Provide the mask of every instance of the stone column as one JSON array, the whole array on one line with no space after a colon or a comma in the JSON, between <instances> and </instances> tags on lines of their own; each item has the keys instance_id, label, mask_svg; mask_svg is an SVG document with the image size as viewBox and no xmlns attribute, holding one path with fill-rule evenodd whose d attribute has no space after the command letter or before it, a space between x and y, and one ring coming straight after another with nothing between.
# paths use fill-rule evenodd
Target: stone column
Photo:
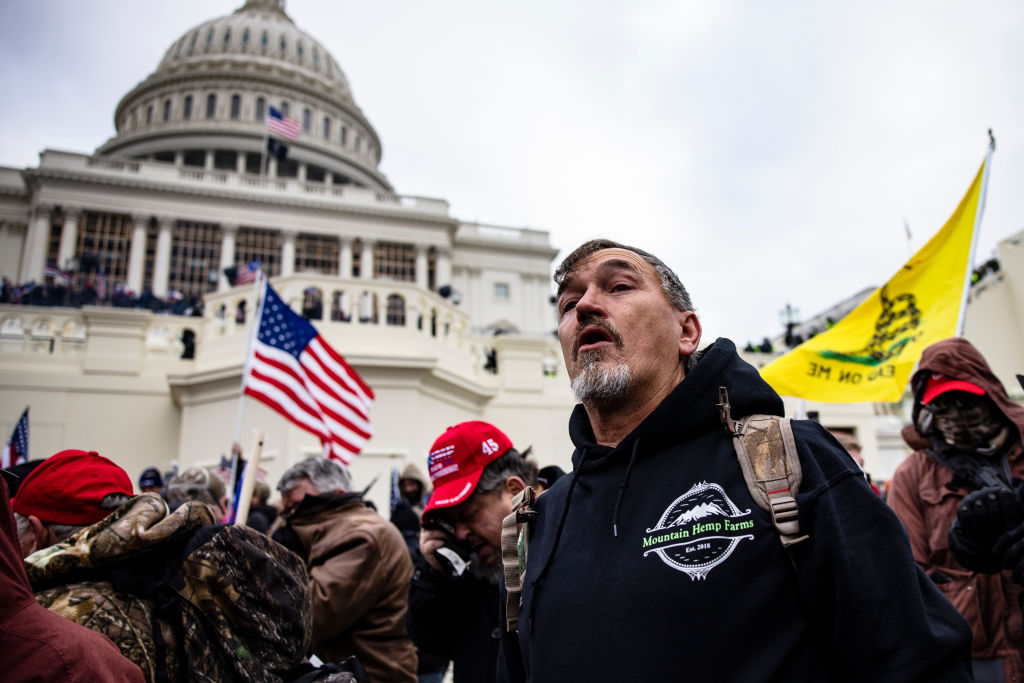
<instances>
[{"instance_id":1,"label":"stone column","mask_svg":"<svg viewBox=\"0 0 1024 683\"><path fill-rule=\"evenodd\" d=\"M174 161L175 166L181 168L184 164L184 152L179 150L175 152Z\"/></svg>"},{"instance_id":2,"label":"stone column","mask_svg":"<svg viewBox=\"0 0 1024 683\"><path fill-rule=\"evenodd\" d=\"M360 275L361 279L373 279L374 265L373 261L374 245L374 241L364 238L362 239L362 248L360 265L361 269Z\"/></svg>"},{"instance_id":3,"label":"stone column","mask_svg":"<svg viewBox=\"0 0 1024 683\"><path fill-rule=\"evenodd\" d=\"M307 179L307 166L305 163L301 163L298 165L297 176L297 180L300 182L305 182Z\"/></svg>"},{"instance_id":4,"label":"stone column","mask_svg":"<svg viewBox=\"0 0 1024 683\"><path fill-rule=\"evenodd\" d=\"M142 292L145 267L147 228L150 218L148 214L139 213L133 215L133 230L130 245L127 278L127 286L129 290L138 294Z\"/></svg>"},{"instance_id":5,"label":"stone column","mask_svg":"<svg viewBox=\"0 0 1024 683\"><path fill-rule=\"evenodd\" d=\"M158 218L159 228L156 251L152 287L152 291L155 296L162 298L166 297L168 292L169 275L172 241L172 231L176 221L173 217L163 216Z\"/></svg>"},{"instance_id":6,"label":"stone column","mask_svg":"<svg viewBox=\"0 0 1024 683\"><path fill-rule=\"evenodd\" d=\"M486 307L483 300L482 275L482 269L476 267L465 269L467 280L467 287L468 291L464 293L465 298L469 300L469 305L472 312L473 319L482 320L482 315ZM488 297L488 302L490 302L491 297Z\"/></svg>"},{"instance_id":7,"label":"stone column","mask_svg":"<svg viewBox=\"0 0 1024 683\"><path fill-rule=\"evenodd\" d=\"M297 233L293 230L282 230L281 276L289 276L294 274L295 266L296 244L296 239Z\"/></svg>"},{"instance_id":8,"label":"stone column","mask_svg":"<svg viewBox=\"0 0 1024 683\"><path fill-rule=\"evenodd\" d=\"M224 291L232 287L224 273L224 269L235 265L235 259L236 239L239 225L235 224L221 224L222 238L218 278L218 291Z\"/></svg>"},{"instance_id":9,"label":"stone column","mask_svg":"<svg viewBox=\"0 0 1024 683\"><path fill-rule=\"evenodd\" d=\"M339 267L339 277L350 279L352 276L352 238L342 236L340 240Z\"/></svg>"},{"instance_id":10,"label":"stone column","mask_svg":"<svg viewBox=\"0 0 1024 683\"><path fill-rule=\"evenodd\" d=\"M423 289L427 289L427 246L422 244L417 244L415 247L415 281L417 286Z\"/></svg>"},{"instance_id":11,"label":"stone column","mask_svg":"<svg viewBox=\"0 0 1024 683\"><path fill-rule=\"evenodd\" d=\"M45 264L47 244L50 234L53 205L38 204L34 209L33 216L26 234L19 272L19 284L31 281L42 282Z\"/></svg>"},{"instance_id":12,"label":"stone column","mask_svg":"<svg viewBox=\"0 0 1024 683\"><path fill-rule=\"evenodd\" d=\"M437 250L437 275L436 275L438 287L445 285L453 285L452 279L451 256L449 249L442 248Z\"/></svg>"},{"instance_id":13,"label":"stone column","mask_svg":"<svg viewBox=\"0 0 1024 683\"><path fill-rule=\"evenodd\" d=\"M77 235L79 223L82 211L77 207L64 207L64 223L61 238L57 266L63 269L67 267L70 261L75 255L77 244Z\"/></svg>"},{"instance_id":14,"label":"stone column","mask_svg":"<svg viewBox=\"0 0 1024 683\"><path fill-rule=\"evenodd\" d=\"M277 178L277 171L278 167L277 158L273 156L270 156L267 161L267 177L272 178Z\"/></svg>"},{"instance_id":15,"label":"stone column","mask_svg":"<svg viewBox=\"0 0 1024 683\"><path fill-rule=\"evenodd\" d=\"M208 150L205 152L204 163L204 169L208 171L214 170L214 153L212 150Z\"/></svg>"}]
</instances>

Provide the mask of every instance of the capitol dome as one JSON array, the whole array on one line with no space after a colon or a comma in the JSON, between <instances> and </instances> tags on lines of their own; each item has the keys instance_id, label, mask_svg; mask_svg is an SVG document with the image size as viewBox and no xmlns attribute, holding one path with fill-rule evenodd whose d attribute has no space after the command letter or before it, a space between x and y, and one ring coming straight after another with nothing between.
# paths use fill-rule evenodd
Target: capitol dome
<instances>
[{"instance_id":1,"label":"capitol dome","mask_svg":"<svg viewBox=\"0 0 1024 683\"><path fill-rule=\"evenodd\" d=\"M295 25L285 12L284 0L249 0L235 13L198 24L170 45L156 70L121 99L115 111L116 135L98 148L97 154L172 162L177 164L283 177L296 177L303 181L354 185L387 191L393 189L378 167L382 152L379 137L354 100L349 84L337 61L321 43ZM297 140L281 140L290 147L286 162L265 161L265 118L271 106L298 122L302 130Z\"/></svg>"}]
</instances>

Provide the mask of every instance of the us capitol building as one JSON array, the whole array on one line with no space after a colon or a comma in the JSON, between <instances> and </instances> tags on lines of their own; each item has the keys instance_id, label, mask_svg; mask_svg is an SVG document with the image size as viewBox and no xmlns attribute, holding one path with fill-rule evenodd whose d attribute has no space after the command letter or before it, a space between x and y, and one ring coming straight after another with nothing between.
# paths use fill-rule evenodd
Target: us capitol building
<instances>
[{"instance_id":1,"label":"us capitol building","mask_svg":"<svg viewBox=\"0 0 1024 683\"><path fill-rule=\"evenodd\" d=\"M258 260L283 298L305 315L374 389L373 437L351 468L359 488L382 475L368 496L386 509L391 467L414 461L423 471L431 442L448 426L472 418L497 423L521 450L531 445L540 464L568 464L567 418L573 404L556 339L549 272L557 252L544 231L463 222L450 215L446 200L399 195L379 169L382 140L358 105L340 66L321 43L290 21L282 0L249 0L233 14L199 24L172 43L154 72L122 97L113 114L117 133L89 155L45 149L36 168L0 168L0 273L12 283L53 283L54 267L92 278L101 271L110 287L166 299L202 297L202 316L158 314L139 308L0 305L0 420L12 426L26 404L31 406L31 457L46 457L63 448L94 449L122 464L134 481L146 466L217 464L235 436L243 369L256 301L253 284L232 286L224 271ZM263 463L271 485L296 460L321 452L319 441L253 399L244 400L240 444L248 450L254 429L266 433ZM302 126L284 161L266 155L266 116L272 106Z\"/></svg>"}]
</instances>

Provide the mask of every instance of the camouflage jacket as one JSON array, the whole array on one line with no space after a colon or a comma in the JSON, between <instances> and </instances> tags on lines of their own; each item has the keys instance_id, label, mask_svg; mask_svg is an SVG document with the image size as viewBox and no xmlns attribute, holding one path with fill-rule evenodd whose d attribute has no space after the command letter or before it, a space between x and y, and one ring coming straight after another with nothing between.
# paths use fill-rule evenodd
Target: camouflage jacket
<instances>
[{"instance_id":1,"label":"camouflage jacket","mask_svg":"<svg viewBox=\"0 0 1024 683\"><path fill-rule=\"evenodd\" d=\"M218 526L211 507L191 501L170 514L164 501L156 494L141 494L99 522L80 531L67 540L26 557L26 570L38 601L52 611L109 637L151 682L165 675L170 681L279 681L302 660L309 643L311 618L308 576L301 560L282 546L244 526Z\"/></svg>"}]
</instances>

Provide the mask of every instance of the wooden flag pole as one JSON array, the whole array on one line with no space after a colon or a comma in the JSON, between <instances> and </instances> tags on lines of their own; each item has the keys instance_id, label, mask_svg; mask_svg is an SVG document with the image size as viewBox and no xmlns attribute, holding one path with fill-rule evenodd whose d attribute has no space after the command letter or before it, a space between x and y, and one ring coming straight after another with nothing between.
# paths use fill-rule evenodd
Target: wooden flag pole
<instances>
[{"instance_id":1,"label":"wooden flag pole","mask_svg":"<svg viewBox=\"0 0 1024 683\"><path fill-rule=\"evenodd\" d=\"M259 467L264 439L264 433L256 432L243 477L242 484L239 494L235 523L244 525L247 521L256 477Z\"/></svg>"}]
</instances>

